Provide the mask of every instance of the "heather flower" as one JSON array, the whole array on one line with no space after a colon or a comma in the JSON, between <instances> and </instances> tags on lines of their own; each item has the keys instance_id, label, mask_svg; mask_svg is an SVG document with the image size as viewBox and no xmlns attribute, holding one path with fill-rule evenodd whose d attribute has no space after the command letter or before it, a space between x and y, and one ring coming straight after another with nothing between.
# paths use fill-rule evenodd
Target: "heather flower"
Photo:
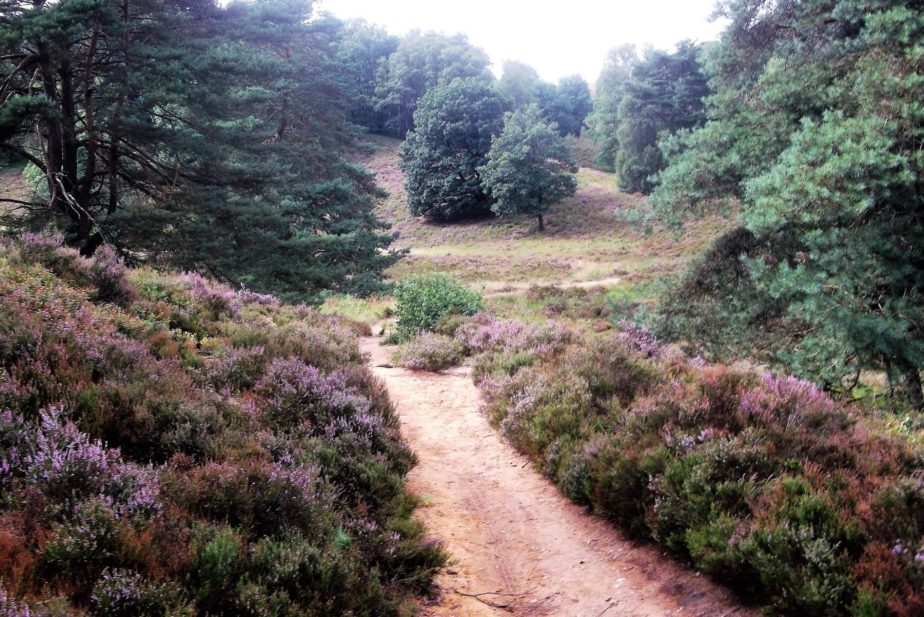
<instances>
[{"instance_id":1,"label":"heather flower","mask_svg":"<svg viewBox=\"0 0 924 617\"><path fill-rule=\"evenodd\" d=\"M263 369L265 358L265 350L263 346L246 348L232 347L223 351L218 355L208 360L204 372L206 380L220 393L226 397L236 392L253 386Z\"/></svg>"},{"instance_id":2,"label":"heather flower","mask_svg":"<svg viewBox=\"0 0 924 617\"><path fill-rule=\"evenodd\" d=\"M559 324L528 324L514 320L497 320L484 313L480 313L457 328L455 336L469 352L481 352L502 350L511 352L522 351L531 353L542 354L567 344L573 337L573 333Z\"/></svg>"},{"instance_id":3,"label":"heather flower","mask_svg":"<svg viewBox=\"0 0 924 617\"><path fill-rule=\"evenodd\" d=\"M206 279L197 273L186 273L183 278L190 284L190 294L193 300L201 304L216 317L222 314L227 314L234 318L240 315L240 299L236 292Z\"/></svg>"},{"instance_id":4,"label":"heather flower","mask_svg":"<svg viewBox=\"0 0 924 617\"><path fill-rule=\"evenodd\" d=\"M130 302L134 297L134 289L126 278L127 272L124 262L112 245L104 244L94 253L90 268L90 280L97 288L96 296L97 300L111 301L122 304Z\"/></svg>"},{"instance_id":5,"label":"heather flower","mask_svg":"<svg viewBox=\"0 0 924 617\"><path fill-rule=\"evenodd\" d=\"M429 332L423 332L406 343L402 344L393 355L393 360L399 365L414 370L440 371L460 363L463 357L462 344L451 337Z\"/></svg>"},{"instance_id":6,"label":"heather flower","mask_svg":"<svg viewBox=\"0 0 924 617\"><path fill-rule=\"evenodd\" d=\"M632 350L645 356L654 358L659 357L662 353L661 348L653 334L644 326L636 324L627 320L622 320L618 323L622 331L618 335L619 340Z\"/></svg>"},{"instance_id":7,"label":"heather flower","mask_svg":"<svg viewBox=\"0 0 924 617\"><path fill-rule=\"evenodd\" d=\"M279 301L276 296L269 294L263 294L252 291L242 287L241 289L236 291L236 295L241 302L251 304L256 304L274 307L279 306Z\"/></svg>"},{"instance_id":8,"label":"heather flower","mask_svg":"<svg viewBox=\"0 0 924 617\"><path fill-rule=\"evenodd\" d=\"M130 570L119 568L106 568L94 587L91 599L98 615L129 615L138 613L144 598L149 589L149 585L139 573Z\"/></svg>"},{"instance_id":9,"label":"heather flower","mask_svg":"<svg viewBox=\"0 0 924 617\"><path fill-rule=\"evenodd\" d=\"M270 365L258 384L257 388L267 396L267 409L276 420L297 424L304 419L316 420L319 413L327 411L350 409L357 413L367 412L369 408L369 401L352 387L348 386L342 373L324 373L316 367L308 365L298 358L277 358Z\"/></svg>"},{"instance_id":10,"label":"heather flower","mask_svg":"<svg viewBox=\"0 0 924 617\"><path fill-rule=\"evenodd\" d=\"M740 402L741 409L747 417L765 423L777 423L787 427L794 422L801 424L820 425L830 420L843 415L837 408L833 401L813 383L790 376L776 377L768 372L764 374L760 385L743 393Z\"/></svg>"},{"instance_id":11,"label":"heather flower","mask_svg":"<svg viewBox=\"0 0 924 617\"><path fill-rule=\"evenodd\" d=\"M4 586L0 583L0 617L38 617L39 613L31 610L29 606L23 602L19 602L11 596Z\"/></svg>"}]
</instances>

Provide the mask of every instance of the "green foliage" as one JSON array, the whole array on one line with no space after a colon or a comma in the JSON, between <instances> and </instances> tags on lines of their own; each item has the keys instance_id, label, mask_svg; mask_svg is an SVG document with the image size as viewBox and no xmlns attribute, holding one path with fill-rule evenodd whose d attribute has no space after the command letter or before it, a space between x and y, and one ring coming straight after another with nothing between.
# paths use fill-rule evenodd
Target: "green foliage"
<instances>
[{"instance_id":1,"label":"green foliage","mask_svg":"<svg viewBox=\"0 0 924 617\"><path fill-rule=\"evenodd\" d=\"M395 312L398 318L399 333L406 338L423 331L431 331L448 315L472 315L483 309L482 298L478 293L466 287L459 281L446 275L438 274L410 278L400 281L395 285L394 293L397 304Z\"/></svg>"},{"instance_id":2,"label":"green foliage","mask_svg":"<svg viewBox=\"0 0 924 617\"><path fill-rule=\"evenodd\" d=\"M350 121L374 133L386 132L386 117L375 108L379 101L376 92L376 77L380 66L399 47L399 38L388 34L383 28L368 23L361 19L348 21L343 26L343 31L338 38L337 53L338 72L345 86L350 92L351 105L348 111Z\"/></svg>"},{"instance_id":3,"label":"green foliage","mask_svg":"<svg viewBox=\"0 0 924 617\"><path fill-rule=\"evenodd\" d=\"M537 88L541 80L538 74L532 66L521 62L508 60L503 62L501 76L497 83L497 90L510 101L511 108L515 110L528 104L536 102Z\"/></svg>"},{"instance_id":4,"label":"green foliage","mask_svg":"<svg viewBox=\"0 0 924 617\"><path fill-rule=\"evenodd\" d=\"M493 139L486 162L479 170L485 190L493 197L492 211L498 215L524 214L537 217L540 230L543 229L543 214L551 204L573 194L576 190L576 182L573 174L577 171L563 140L552 125L546 123L538 106L532 104L506 115L502 133Z\"/></svg>"},{"instance_id":5,"label":"green foliage","mask_svg":"<svg viewBox=\"0 0 924 617\"><path fill-rule=\"evenodd\" d=\"M562 136L571 135L577 136L581 133L585 119L592 109L593 105L588 84L578 75L571 75L560 79L557 87L550 84L540 83L536 91L536 102L549 122L554 123Z\"/></svg>"},{"instance_id":6,"label":"green foliage","mask_svg":"<svg viewBox=\"0 0 924 617\"><path fill-rule=\"evenodd\" d=\"M703 99L709 92L705 76L701 73L698 58L701 48L689 42L682 42L675 53L653 51L632 65L630 77L622 85L623 97L619 104L618 113L619 120L615 135L618 146L614 159L614 167L619 179L620 188L627 191L649 193L655 185L655 175L665 166L658 143L662 137L684 129L701 125L705 120Z\"/></svg>"},{"instance_id":7,"label":"green foliage","mask_svg":"<svg viewBox=\"0 0 924 617\"><path fill-rule=\"evenodd\" d=\"M490 84L480 79L457 79L448 84L439 86L426 93L414 115L415 130L409 134L400 151L401 166L405 174L409 208L411 213L435 219L449 219L483 214L489 211L490 201L484 189L479 169L484 163L491 144L491 137L501 131L506 103Z\"/></svg>"},{"instance_id":8,"label":"green foliage","mask_svg":"<svg viewBox=\"0 0 924 617\"><path fill-rule=\"evenodd\" d=\"M407 133L420 125L415 115L420 99L431 89L437 86L447 85L456 79L474 79L488 83L494 80L488 69L490 60L484 51L471 45L465 36L460 34L449 36L433 32L422 33L414 30L402 38L396 50L380 65L376 77L376 112L381 115L388 134L403 139Z\"/></svg>"},{"instance_id":9,"label":"green foliage","mask_svg":"<svg viewBox=\"0 0 924 617\"><path fill-rule=\"evenodd\" d=\"M619 144L617 133L620 120L619 109L625 93L625 85L631 75L632 68L638 59L634 46L626 45L612 50L608 53L603 68L595 85L595 93L593 99L593 109L587 120L590 138L601 148L596 161L603 170L615 171L615 159Z\"/></svg>"},{"instance_id":10,"label":"green foliage","mask_svg":"<svg viewBox=\"0 0 924 617\"><path fill-rule=\"evenodd\" d=\"M212 2L162 3L145 0L132 4L129 19L118 2L71 0L37 5L33 11L5 2L0 72L6 84L1 149L23 157L39 170L42 187L29 217L9 217L9 227L51 227L62 232L68 243L88 255L107 242L138 261L208 273L231 283L311 301L325 288L365 293L377 287L382 273L397 257L387 249L392 239L372 213L372 197L378 193L368 175L344 161L341 154L352 136L346 118L354 95L340 75L337 41L341 25L329 19L314 19L308 0L267 0L253 4L236 3L220 8Z\"/></svg>"},{"instance_id":11,"label":"green foliage","mask_svg":"<svg viewBox=\"0 0 924 617\"><path fill-rule=\"evenodd\" d=\"M913 3L842 0L824 5L796 5L765 2L732 4L727 8L731 23L719 44L707 53L706 66L715 95L709 99L705 126L664 143L669 165L653 198L659 217L677 220L697 211L698 206L720 196L741 199L740 221L766 249L746 262L758 294L780 304L787 319L805 322L807 334L792 345L776 346L777 361L834 389L848 389L862 370L885 371L893 388L914 408L924 408L920 372L924 364L924 333L921 326L924 219L921 214L922 142L924 119L920 97L924 19Z\"/></svg>"}]
</instances>

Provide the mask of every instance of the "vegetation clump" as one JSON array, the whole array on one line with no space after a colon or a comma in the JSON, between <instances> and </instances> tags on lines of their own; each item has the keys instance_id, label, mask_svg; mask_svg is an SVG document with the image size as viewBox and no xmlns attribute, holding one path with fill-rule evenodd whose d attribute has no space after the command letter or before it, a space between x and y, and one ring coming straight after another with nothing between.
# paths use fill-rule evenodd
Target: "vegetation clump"
<instances>
[{"instance_id":1,"label":"vegetation clump","mask_svg":"<svg viewBox=\"0 0 924 617\"><path fill-rule=\"evenodd\" d=\"M617 333L578 337L573 333L480 317L457 329L457 335L477 357L474 376L487 399L486 414L502 433L565 492L636 537L654 541L778 614L917 615L924 611L924 530L920 516L923 501L921 446L886 429L877 418L833 400L813 384L796 378L709 364L661 345L647 329L624 322Z\"/></svg>"},{"instance_id":2,"label":"vegetation clump","mask_svg":"<svg viewBox=\"0 0 924 617\"><path fill-rule=\"evenodd\" d=\"M400 439L396 417L383 387L371 377L348 325L305 306L284 305L272 296L233 290L196 275L174 276L127 269L106 249L87 259L47 238L31 237L18 244L3 242L0 262L0 611L11 614L45 614L42 607L57 606L55 614L145 615L180 614L403 615L411 596L426 591L444 556L440 548L424 538L402 480L415 459Z\"/></svg>"},{"instance_id":3,"label":"vegetation clump","mask_svg":"<svg viewBox=\"0 0 924 617\"><path fill-rule=\"evenodd\" d=\"M395 312L398 319L398 335L405 339L423 331L433 331L443 319L451 315L472 315L483 309L483 302L481 296L454 278L444 274L435 274L407 278L397 283L394 289L396 304Z\"/></svg>"},{"instance_id":4,"label":"vegetation clump","mask_svg":"<svg viewBox=\"0 0 924 617\"><path fill-rule=\"evenodd\" d=\"M411 340L401 345L393 355L395 363L408 369L438 372L457 365L464 359L462 344L451 336L430 332L421 332Z\"/></svg>"}]
</instances>

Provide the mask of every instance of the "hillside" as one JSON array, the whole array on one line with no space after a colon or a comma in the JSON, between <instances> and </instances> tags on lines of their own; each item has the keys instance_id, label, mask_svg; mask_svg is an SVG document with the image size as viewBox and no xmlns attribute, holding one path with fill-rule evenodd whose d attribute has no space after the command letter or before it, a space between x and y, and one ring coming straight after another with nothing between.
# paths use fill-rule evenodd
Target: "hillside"
<instances>
[{"instance_id":1,"label":"hillside","mask_svg":"<svg viewBox=\"0 0 924 617\"><path fill-rule=\"evenodd\" d=\"M245 290L235 291L194 274L172 275L125 268L112 249L104 247L87 260L52 237L24 235L21 242L0 243L0 615L162 615L166 614L405 615L414 595L425 592L444 556L411 515L416 504L404 489L404 477L416 460L398 433L397 419L386 393L366 367L355 337L355 324Z\"/></svg>"},{"instance_id":2,"label":"hillside","mask_svg":"<svg viewBox=\"0 0 924 617\"><path fill-rule=\"evenodd\" d=\"M727 227L727 221L719 217L706 218L678 233L671 229L657 228L648 233L636 225L622 221L618 215L644 207L642 196L619 192L614 175L588 168L579 169L577 194L549 208L545 232L536 231L534 218L523 216L445 223L428 222L408 214L398 155L399 141L374 136L374 152L359 159L389 195L376 206L376 214L399 234L397 245L409 250L409 256L390 269L387 274L396 279L415 274L440 271L453 274L486 293L517 292L521 295L531 286L591 287L599 284L610 288L633 289L680 271L689 260L704 249L714 237Z\"/></svg>"}]
</instances>

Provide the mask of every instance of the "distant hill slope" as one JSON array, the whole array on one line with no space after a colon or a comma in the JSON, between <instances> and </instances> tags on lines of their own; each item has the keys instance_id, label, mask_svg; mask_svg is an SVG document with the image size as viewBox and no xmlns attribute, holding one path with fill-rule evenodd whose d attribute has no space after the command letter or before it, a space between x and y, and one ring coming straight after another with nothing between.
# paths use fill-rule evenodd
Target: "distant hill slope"
<instances>
[{"instance_id":1,"label":"distant hill slope","mask_svg":"<svg viewBox=\"0 0 924 617\"><path fill-rule=\"evenodd\" d=\"M576 195L552 206L547 214L547 231L537 232L534 218L521 216L441 223L432 223L411 215L407 209L398 155L400 141L379 137L369 137L375 149L359 158L389 195L377 205L377 214L400 234L398 245L410 249L410 256L389 270L391 276L397 278L421 272L443 271L455 274L488 292L524 290L531 285L590 286L596 284L611 286L621 282L637 285L677 272L715 237L728 227L728 221L720 217L708 217L691 225L680 234L670 229L656 228L650 233L620 220L617 213L644 207L644 196L619 192L614 175L583 167L578 172L578 190Z\"/></svg>"},{"instance_id":2,"label":"distant hill slope","mask_svg":"<svg viewBox=\"0 0 924 617\"><path fill-rule=\"evenodd\" d=\"M231 289L195 275L162 275L149 270L129 271L107 246L87 260L48 237L26 235L21 242L0 243L0 615L63 615L266 614L287 615L406 614L409 597L426 589L443 556L412 518L414 503L404 490L404 477L415 460L399 436L397 420L385 390L366 367L350 324L303 306L283 305L273 297Z\"/></svg>"}]
</instances>

